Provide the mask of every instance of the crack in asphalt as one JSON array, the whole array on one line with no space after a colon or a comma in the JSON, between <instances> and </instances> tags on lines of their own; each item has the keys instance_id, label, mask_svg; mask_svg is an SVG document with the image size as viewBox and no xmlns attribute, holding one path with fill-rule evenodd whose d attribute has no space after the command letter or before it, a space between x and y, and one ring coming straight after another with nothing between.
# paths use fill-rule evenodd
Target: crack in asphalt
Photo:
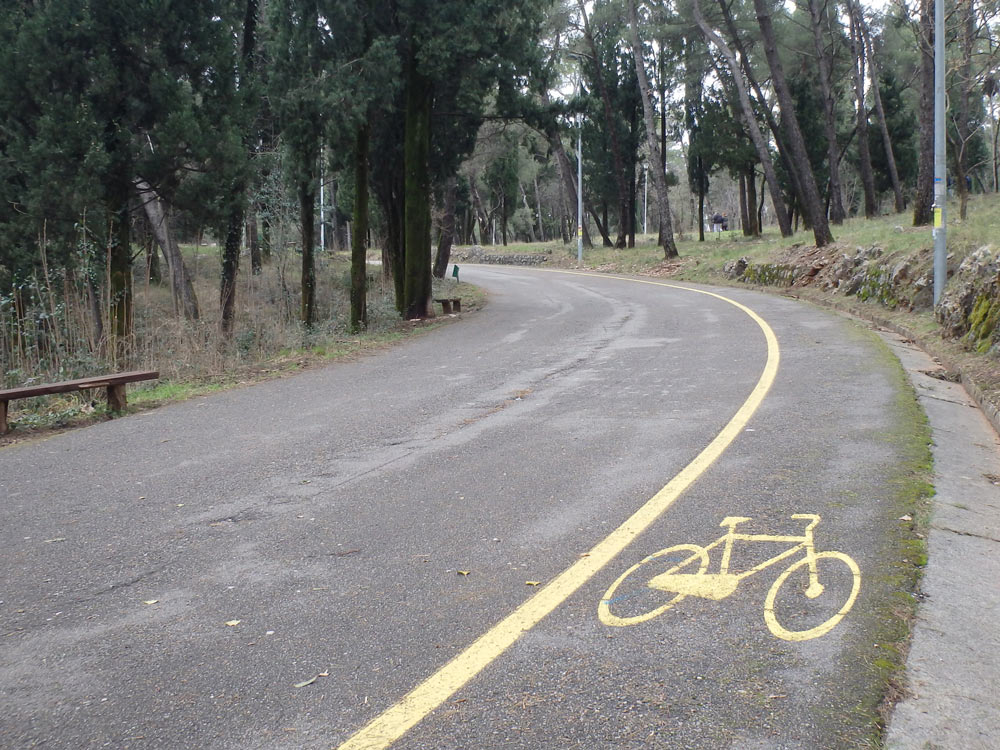
<instances>
[{"instance_id":1,"label":"crack in asphalt","mask_svg":"<svg viewBox=\"0 0 1000 750\"><path fill-rule=\"evenodd\" d=\"M128 588L139 583L152 576L165 570L171 566L173 562L172 560L159 566L142 572L130 578L115 582L104 588L92 593L88 596L78 598L73 600L74 603L83 603L122 589Z\"/></svg>"}]
</instances>

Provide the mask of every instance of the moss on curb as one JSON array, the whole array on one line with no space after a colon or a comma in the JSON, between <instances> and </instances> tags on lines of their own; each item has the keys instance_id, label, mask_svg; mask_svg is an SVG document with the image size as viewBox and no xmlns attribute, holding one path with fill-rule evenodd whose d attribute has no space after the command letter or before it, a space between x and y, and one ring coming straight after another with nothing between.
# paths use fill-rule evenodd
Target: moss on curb
<instances>
[{"instance_id":1,"label":"moss on curb","mask_svg":"<svg viewBox=\"0 0 1000 750\"><path fill-rule=\"evenodd\" d=\"M889 481L892 497L889 522L898 524L898 533L888 541L887 559L894 561L885 575L885 586L892 592L885 611L878 614L871 662L881 689L868 697L859 708L874 719L873 747L881 747L883 734L893 707L906 694L905 669L919 597L920 583L927 560L927 542L934 491L931 431L927 417L920 406L915 388L897 360L896 371L896 397L893 407L899 428L885 439L894 446L900 459ZM885 343L879 338L880 345L895 359Z\"/></svg>"}]
</instances>

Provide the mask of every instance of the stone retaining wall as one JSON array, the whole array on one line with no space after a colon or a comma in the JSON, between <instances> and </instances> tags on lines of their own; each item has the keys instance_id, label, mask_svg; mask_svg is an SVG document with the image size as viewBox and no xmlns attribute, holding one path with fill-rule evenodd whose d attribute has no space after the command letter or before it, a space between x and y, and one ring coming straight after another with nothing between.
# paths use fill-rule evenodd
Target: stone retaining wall
<instances>
[{"instance_id":1,"label":"stone retaining wall","mask_svg":"<svg viewBox=\"0 0 1000 750\"><path fill-rule=\"evenodd\" d=\"M548 254L538 254L524 253L520 254L486 253L481 246L475 246L471 248L452 252L451 258L455 261L461 261L475 263L516 265L531 266L544 264L548 259Z\"/></svg>"},{"instance_id":2,"label":"stone retaining wall","mask_svg":"<svg viewBox=\"0 0 1000 750\"><path fill-rule=\"evenodd\" d=\"M846 253L842 247L803 250L800 245L783 263L754 263L747 256L727 262L722 269L727 278L765 286L803 287L810 286L880 304L889 309L928 309L932 307L933 287L933 250L925 249L915 255L887 254L878 245ZM948 280L940 301L934 310L935 316L948 336L962 339L968 347L982 353L1000 353L1000 250L986 244L960 259L951 253L948 258Z\"/></svg>"}]
</instances>

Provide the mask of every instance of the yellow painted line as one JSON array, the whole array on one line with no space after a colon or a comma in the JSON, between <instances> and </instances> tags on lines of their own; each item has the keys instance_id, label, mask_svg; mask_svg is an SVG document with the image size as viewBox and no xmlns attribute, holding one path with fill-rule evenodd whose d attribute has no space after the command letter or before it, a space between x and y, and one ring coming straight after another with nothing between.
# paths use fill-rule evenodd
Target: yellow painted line
<instances>
[{"instance_id":1,"label":"yellow painted line","mask_svg":"<svg viewBox=\"0 0 1000 750\"><path fill-rule=\"evenodd\" d=\"M339 750L380 750L388 747L470 681L514 643L522 633L531 629L587 582L663 514L678 497L710 467L743 430L763 401L777 374L780 356L777 338L768 324L748 307L716 293L668 283L605 275L574 272L574 274L617 279L678 289L713 297L736 307L749 316L762 330L767 344L767 359L763 372L750 395L718 435L666 485L623 523L582 557L427 679L339 746Z\"/></svg>"}]
</instances>

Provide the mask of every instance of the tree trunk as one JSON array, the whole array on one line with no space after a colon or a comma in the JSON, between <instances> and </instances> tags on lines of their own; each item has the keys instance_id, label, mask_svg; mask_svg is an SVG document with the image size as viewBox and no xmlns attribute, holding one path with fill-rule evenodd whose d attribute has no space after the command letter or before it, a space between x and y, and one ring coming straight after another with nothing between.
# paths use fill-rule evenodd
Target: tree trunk
<instances>
[{"instance_id":1,"label":"tree trunk","mask_svg":"<svg viewBox=\"0 0 1000 750\"><path fill-rule=\"evenodd\" d=\"M382 174L382 179L375 182L375 186L379 193L379 199L385 216L386 230L382 251L382 267L383 279L393 285L395 306L398 313L403 314L404 291L403 287L405 254L404 217L404 206L403 202L404 186L403 171L394 164L387 174Z\"/></svg>"},{"instance_id":2,"label":"tree trunk","mask_svg":"<svg viewBox=\"0 0 1000 750\"><path fill-rule=\"evenodd\" d=\"M260 242L262 262L266 262L270 260L272 255L272 245L271 222L267 215L261 216L261 244Z\"/></svg>"},{"instance_id":3,"label":"tree trunk","mask_svg":"<svg viewBox=\"0 0 1000 750\"><path fill-rule=\"evenodd\" d=\"M921 55L920 68L921 90L918 119L920 124L918 154L918 171L914 203L913 226L925 226L931 223L933 217L934 139L934 43L933 0L921 0L918 39Z\"/></svg>"},{"instance_id":4,"label":"tree trunk","mask_svg":"<svg viewBox=\"0 0 1000 750\"><path fill-rule=\"evenodd\" d=\"M748 228L749 236L754 237L760 236L761 230L758 214L757 203L756 175L753 163L748 166L748 173L746 179L748 214Z\"/></svg>"},{"instance_id":5,"label":"tree trunk","mask_svg":"<svg viewBox=\"0 0 1000 750\"><path fill-rule=\"evenodd\" d=\"M135 184L138 195L150 224L154 236L162 251L167 264L170 277L175 313L184 315L185 319L196 320L199 316L199 309L191 279L171 227L169 205L158 196L148 183L142 180L136 180Z\"/></svg>"},{"instance_id":6,"label":"tree trunk","mask_svg":"<svg viewBox=\"0 0 1000 750\"><path fill-rule=\"evenodd\" d=\"M738 180L739 196L739 204L742 232L744 236L751 236L749 225L749 214L747 194L747 180L745 175L741 173Z\"/></svg>"},{"instance_id":7,"label":"tree trunk","mask_svg":"<svg viewBox=\"0 0 1000 750\"><path fill-rule=\"evenodd\" d=\"M450 260L450 252L454 241L455 231L455 211L457 187L457 176L453 175L446 183L444 190L444 202L440 237L433 267L433 276L440 279L444 279Z\"/></svg>"},{"instance_id":8,"label":"tree trunk","mask_svg":"<svg viewBox=\"0 0 1000 750\"><path fill-rule=\"evenodd\" d=\"M404 316L408 319L420 319L430 315L431 290L431 222L429 157L431 137L431 115L433 96L432 82L416 70L416 60L411 57L407 81L404 148L405 189L404 193L405 215Z\"/></svg>"},{"instance_id":9,"label":"tree trunk","mask_svg":"<svg viewBox=\"0 0 1000 750\"><path fill-rule=\"evenodd\" d=\"M573 167L566 153L557 124L545 129L545 135L555 156L561 179L561 184L563 188L564 199L569 205L564 208L571 228L576 228L576 222L578 202L576 179L576 171ZM582 245L587 248L592 248L593 244L586 221L583 221L582 232ZM550 105L550 99L546 91L542 91L540 95L542 103L546 107ZM586 211L586 200L584 201ZM565 240L567 243L572 240Z\"/></svg>"},{"instance_id":10,"label":"tree trunk","mask_svg":"<svg viewBox=\"0 0 1000 750\"><path fill-rule=\"evenodd\" d=\"M576 172L573 168L558 133L549 135L550 146L555 154L567 200L572 204L567 207L571 225L575 228L578 198L576 182ZM583 221L583 246L592 249L593 243L586 221Z\"/></svg>"},{"instance_id":11,"label":"tree trunk","mask_svg":"<svg viewBox=\"0 0 1000 750\"><path fill-rule=\"evenodd\" d=\"M105 328L104 323L104 317L101 305L101 296L99 290L94 282L94 275L88 267L84 273L90 312L94 327L94 341L96 345L99 349L104 339Z\"/></svg>"},{"instance_id":12,"label":"tree trunk","mask_svg":"<svg viewBox=\"0 0 1000 750\"><path fill-rule=\"evenodd\" d=\"M162 283L162 277L159 257L158 244L150 233L143 232L143 242L146 258L146 275L147 283L159 285Z\"/></svg>"},{"instance_id":13,"label":"tree trunk","mask_svg":"<svg viewBox=\"0 0 1000 750\"><path fill-rule=\"evenodd\" d=\"M220 280L220 332L227 338L232 334L235 306L236 290L242 238L244 212L241 205L232 209L229 216L223 250L221 279Z\"/></svg>"},{"instance_id":14,"label":"tree trunk","mask_svg":"<svg viewBox=\"0 0 1000 750\"><path fill-rule=\"evenodd\" d=\"M585 39L590 47L594 62L595 80L603 106L606 132L609 136L619 205L619 219L618 236L613 246L620 249L626 247L627 217L627 196L624 165L613 107L608 89L601 70L598 49L591 33L585 6L583 0L577 0L583 23Z\"/></svg>"},{"instance_id":15,"label":"tree trunk","mask_svg":"<svg viewBox=\"0 0 1000 750\"><path fill-rule=\"evenodd\" d=\"M709 27L702 14L699 2L695 0L693 4L693 13L696 22L708 41L715 45L726 61L736 87L741 108L741 118L749 134L763 168L782 237L792 237L792 226L780 188L768 145L758 124L743 77L742 70L733 52L721 37Z\"/></svg>"},{"instance_id":16,"label":"tree trunk","mask_svg":"<svg viewBox=\"0 0 1000 750\"><path fill-rule=\"evenodd\" d=\"M628 248L635 248L636 225L637 221L636 216L637 212L636 208L637 200L637 179L634 160L631 164L629 179L629 183L628 218L628 224L627 228L628 236Z\"/></svg>"},{"instance_id":17,"label":"tree trunk","mask_svg":"<svg viewBox=\"0 0 1000 750\"><path fill-rule=\"evenodd\" d=\"M653 162L658 166L652 169L657 189L664 255L665 259L676 258L679 254L675 244L665 170L662 166L663 162L657 139L648 81L642 54L642 48L638 33L638 15L636 7L636 0L628 0L630 44L636 69L643 109L648 146Z\"/></svg>"},{"instance_id":18,"label":"tree trunk","mask_svg":"<svg viewBox=\"0 0 1000 750\"><path fill-rule=\"evenodd\" d=\"M660 107L660 130L659 134L660 142L660 152L659 165L664 174L666 173L667 129L668 118L667 113L666 72L666 55L664 51L666 45L661 42L660 53L658 59L658 78L657 82ZM658 227L657 245L663 246L665 238L662 220ZM659 184L654 173L654 186Z\"/></svg>"},{"instance_id":19,"label":"tree trunk","mask_svg":"<svg viewBox=\"0 0 1000 750\"><path fill-rule=\"evenodd\" d=\"M366 242L368 231L369 200L368 171L369 129L367 122L357 129L355 137L354 163L355 195L353 217L354 231L351 246L350 330L355 333L368 326L366 298L367 277Z\"/></svg>"},{"instance_id":20,"label":"tree trunk","mask_svg":"<svg viewBox=\"0 0 1000 750\"><path fill-rule=\"evenodd\" d=\"M995 109L995 102L996 88L989 95L991 119L991 125L993 133L992 142L992 188L993 192L1000 192L1000 118L998 118Z\"/></svg>"},{"instance_id":21,"label":"tree trunk","mask_svg":"<svg viewBox=\"0 0 1000 750\"><path fill-rule=\"evenodd\" d=\"M822 247L832 242L833 240L811 168L803 137L795 114L794 105L784 74L783 68L777 49L775 35L768 5L765 0L754 0L755 9L765 49L765 53L772 76L772 83L782 115L782 122L787 132L792 165L798 172L803 202L802 208L808 215L817 247Z\"/></svg>"},{"instance_id":22,"label":"tree trunk","mask_svg":"<svg viewBox=\"0 0 1000 750\"><path fill-rule=\"evenodd\" d=\"M133 292L130 217L129 203L127 193L123 193L115 208L114 218L111 230L108 267L110 303L109 308L110 324L109 328L115 344L113 350L116 356L123 357L127 354L133 330Z\"/></svg>"},{"instance_id":23,"label":"tree trunk","mask_svg":"<svg viewBox=\"0 0 1000 750\"><path fill-rule=\"evenodd\" d=\"M864 89L866 62L863 39L860 28L861 12L855 0L849 0L848 7L850 18L850 40L854 61L852 68L855 92L859 164L859 169L864 191L865 209L865 218L874 218L877 213L877 202L875 190L874 177L869 147L868 111L865 101Z\"/></svg>"},{"instance_id":24,"label":"tree trunk","mask_svg":"<svg viewBox=\"0 0 1000 750\"><path fill-rule=\"evenodd\" d=\"M258 229L257 215L255 211L251 210L247 212L246 223L246 234L251 263L251 270L253 275L259 275L262 271L262 258L260 240Z\"/></svg>"},{"instance_id":25,"label":"tree trunk","mask_svg":"<svg viewBox=\"0 0 1000 750\"><path fill-rule=\"evenodd\" d=\"M606 225L606 216L603 222L601 216L589 205L584 208L590 213L590 214L594 221L602 238L604 248L613 246L608 233Z\"/></svg>"},{"instance_id":26,"label":"tree trunk","mask_svg":"<svg viewBox=\"0 0 1000 750\"><path fill-rule=\"evenodd\" d=\"M896 214L905 211L905 202L884 110L880 93L878 66L866 21L860 12L857 23L861 32L868 61L869 79L871 83L871 90L888 166L890 179L894 195L894 206Z\"/></svg>"},{"instance_id":27,"label":"tree trunk","mask_svg":"<svg viewBox=\"0 0 1000 750\"><path fill-rule=\"evenodd\" d=\"M829 171L830 197L830 219L834 225L841 225L846 215L843 203L840 169L840 149L837 142L835 105L832 87L830 59L823 36L825 16L818 0L807 0L812 23L813 40L819 71L820 92L822 96Z\"/></svg>"},{"instance_id":28,"label":"tree trunk","mask_svg":"<svg viewBox=\"0 0 1000 750\"><path fill-rule=\"evenodd\" d=\"M974 0L968 0L963 11L961 41L960 47L961 59L956 73L958 94L957 108L957 119L953 136L949 130L949 137L952 141L956 179L956 187L960 200L960 220L966 221L969 196L970 170L968 154L968 147L976 131L970 131L970 114L973 89L977 83L972 74L972 59L976 37L976 9Z\"/></svg>"},{"instance_id":29,"label":"tree trunk","mask_svg":"<svg viewBox=\"0 0 1000 750\"><path fill-rule=\"evenodd\" d=\"M301 296L300 319L306 329L312 329L315 323L315 288L316 284L315 273L315 210L317 181L311 173L299 180L298 190L300 221L300 237L302 258L301 277Z\"/></svg>"},{"instance_id":30,"label":"tree trunk","mask_svg":"<svg viewBox=\"0 0 1000 750\"><path fill-rule=\"evenodd\" d=\"M220 330L224 338L228 338L232 333L235 304L237 278L246 210L244 201L247 185L246 178L241 175L234 179L231 187L233 204L229 214L223 254L223 263L220 284ZM246 0L241 41L240 71L241 85L248 86L254 74L258 0ZM245 131L242 135L243 145L247 152L253 149L250 133Z\"/></svg>"},{"instance_id":31,"label":"tree trunk","mask_svg":"<svg viewBox=\"0 0 1000 750\"><path fill-rule=\"evenodd\" d=\"M698 201L697 215L698 219L698 233L700 242L705 242L705 189L704 180L699 180L697 197ZM703 168L703 164L699 164L699 173ZM702 157L698 156L700 162Z\"/></svg>"},{"instance_id":32,"label":"tree trunk","mask_svg":"<svg viewBox=\"0 0 1000 750\"><path fill-rule=\"evenodd\" d=\"M543 220L543 208L540 196L537 173L533 179L535 199L537 210L538 234L540 242L546 242Z\"/></svg>"},{"instance_id":33,"label":"tree trunk","mask_svg":"<svg viewBox=\"0 0 1000 750\"><path fill-rule=\"evenodd\" d=\"M505 248L508 243L508 197L505 192L500 195L500 197L501 228L502 244Z\"/></svg>"},{"instance_id":34,"label":"tree trunk","mask_svg":"<svg viewBox=\"0 0 1000 750\"><path fill-rule=\"evenodd\" d=\"M522 196L522 201L530 219L528 223L529 240L533 243L536 242L534 230L534 219L533 214L524 185L519 181L518 185Z\"/></svg>"},{"instance_id":35,"label":"tree trunk","mask_svg":"<svg viewBox=\"0 0 1000 750\"><path fill-rule=\"evenodd\" d=\"M476 175L472 174L470 178L470 192L472 197L477 219L479 226L479 244L483 245L487 244L486 238L489 224L481 196L476 185Z\"/></svg>"},{"instance_id":36,"label":"tree trunk","mask_svg":"<svg viewBox=\"0 0 1000 750\"><path fill-rule=\"evenodd\" d=\"M798 220L792 221L793 205L797 200L801 205L803 193L798 172L794 167L789 152L787 139L773 113L767 98L754 74L753 67L750 62L751 58L740 39L738 30L726 1L719 0L718 4L735 51L739 54L740 66L746 79L756 95L770 131L773 137L782 165L791 184L791 200L786 202L778 187L768 178L769 188L776 214L783 236L791 236L798 228ZM781 224L779 205L783 206L788 219L788 228L789 234L785 234L785 229ZM779 200L775 204L776 194Z\"/></svg>"},{"instance_id":37,"label":"tree trunk","mask_svg":"<svg viewBox=\"0 0 1000 750\"><path fill-rule=\"evenodd\" d=\"M756 220L756 225L759 234L763 232L763 215L765 192L766 182L766 178L763 178L760 186L759 197L755 214Z\"/></svg>"}]
</instances>

